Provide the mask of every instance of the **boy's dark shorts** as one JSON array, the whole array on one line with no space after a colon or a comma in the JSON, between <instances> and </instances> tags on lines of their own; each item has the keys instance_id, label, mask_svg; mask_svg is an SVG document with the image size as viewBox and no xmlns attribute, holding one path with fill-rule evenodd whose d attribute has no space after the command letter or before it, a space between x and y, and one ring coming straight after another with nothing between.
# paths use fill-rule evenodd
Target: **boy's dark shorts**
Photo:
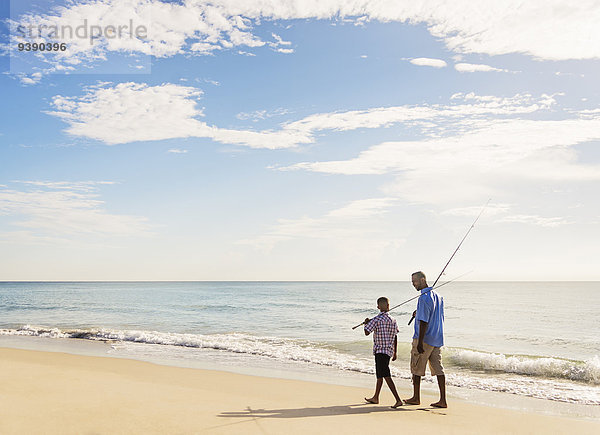
<instances>
[{"instance_id":1,"label":"boy's dark shorts","mask_svg":"<svg viewBox=\"0 0 600 435\"><path fill-rule=\"evenodd\" d=\"M390 356L386 354L380 353L376 353L375 356L376 373L376 377L379 378L391 377L389 366Z\"/></svg>"}]
</instances>

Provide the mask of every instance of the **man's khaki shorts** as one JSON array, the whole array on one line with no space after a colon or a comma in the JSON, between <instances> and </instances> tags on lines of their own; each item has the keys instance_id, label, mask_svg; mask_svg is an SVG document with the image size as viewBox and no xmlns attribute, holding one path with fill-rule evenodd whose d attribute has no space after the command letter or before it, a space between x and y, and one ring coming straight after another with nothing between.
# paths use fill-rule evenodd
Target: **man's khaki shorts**
<instances>
[{"instance_id":1,"label":"man's khaki shorts","mask_svg":"<svg viewBox=\"0 0 600 435\"><path fill-rule=\"evenodd\" d=\"M431 373L433 376L444 375L444 370L441 361L441 347L434 347L426 343L423 344L424 353L419 354L417 349L418 339L413 339L412 345L410 366L412 375L425 376L425 372L428 361Z\"/></svg>"}]
</instances>

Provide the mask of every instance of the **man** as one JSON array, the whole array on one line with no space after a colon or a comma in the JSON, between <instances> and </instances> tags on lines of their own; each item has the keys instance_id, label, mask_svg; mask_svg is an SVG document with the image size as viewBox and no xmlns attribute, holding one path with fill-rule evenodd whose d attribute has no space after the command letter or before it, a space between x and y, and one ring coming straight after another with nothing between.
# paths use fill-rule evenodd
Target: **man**
<instances>
[{"instance_id":1,"label":"man","mask_svg":"<svg viewBox=\"0 0 600 435\"><path fill-rule=\"evenodd\" d=\"M420 385L421 377L425 375L425 370L428 362L432 376L437 376L440 393L440 400L430 405L434 407L447 408L445 389L445 376L441 360L441 348L443 344L443 328L444 320L443 299L427 285L426 277L424 273L420 271L412 274L412 283L416 290L421 292L421 296L418 298L417 309L413 314L415 321L410 364L413 384L413 397L404 401L407 404L420 405Z\"/></svg>"}]
</instances>

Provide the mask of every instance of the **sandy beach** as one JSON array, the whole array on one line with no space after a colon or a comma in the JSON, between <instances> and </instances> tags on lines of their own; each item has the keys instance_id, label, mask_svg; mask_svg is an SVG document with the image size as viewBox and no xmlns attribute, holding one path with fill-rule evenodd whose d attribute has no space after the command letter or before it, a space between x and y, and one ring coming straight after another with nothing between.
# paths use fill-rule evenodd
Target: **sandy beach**
<instances>
[{"instance_id":1,"label":"sandy beach","mask_svg":"<svg viewBox=\"0 0 600 435\"><path fill-rule=\"evenodd\" d=\"M598 433L600 426L598 422L535 414L482 406L450 399L451 407L442 411L427 406L435 397L425 395L422 406L406 406L398 410L391 410L392 396L384 387L381 405L365 404L362 398L372 392L368 389L243 375L224 372L164 366L146 362L106 357L95 357L49 352L1 348L0 353L0 396L2 404L1 434L41 433L82 434L151 433L280 434L299 433L362 433L375 431L434 431L441 433ZM401 397L408 397L409 391L400 389Z\"/></svg>"}]
</instances>

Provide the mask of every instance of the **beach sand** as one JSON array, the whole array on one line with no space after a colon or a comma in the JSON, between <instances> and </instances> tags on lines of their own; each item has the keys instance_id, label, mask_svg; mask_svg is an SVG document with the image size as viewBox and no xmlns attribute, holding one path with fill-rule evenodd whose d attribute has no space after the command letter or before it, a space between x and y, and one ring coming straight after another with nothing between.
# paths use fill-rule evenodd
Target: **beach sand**
<instances>
[{"instance_id":1,"label":"beach sand","mask_svg":"<svg viewBox=\"0 0 600 435\"><path fill-rule=\"evenodd\" d=\"M394 411L389 406L394 402L391 394L384 385L380 405L365 404L362 398L373 394L370 389L234 374L224 372L164 366L151 363L117 358L84 356L61 353L0 348L0 434L122 434L133 433L187 434L200 433L233 434L352 434L391 431L395 433L544 433L600 433L600 423L482 406L459 401L449 397L450 408L438 410L427 405L437 397L423 396L422 406L406 406ZM410 396L409 390L398 389L403 399Z\"/></svg>"}]
</instances>

